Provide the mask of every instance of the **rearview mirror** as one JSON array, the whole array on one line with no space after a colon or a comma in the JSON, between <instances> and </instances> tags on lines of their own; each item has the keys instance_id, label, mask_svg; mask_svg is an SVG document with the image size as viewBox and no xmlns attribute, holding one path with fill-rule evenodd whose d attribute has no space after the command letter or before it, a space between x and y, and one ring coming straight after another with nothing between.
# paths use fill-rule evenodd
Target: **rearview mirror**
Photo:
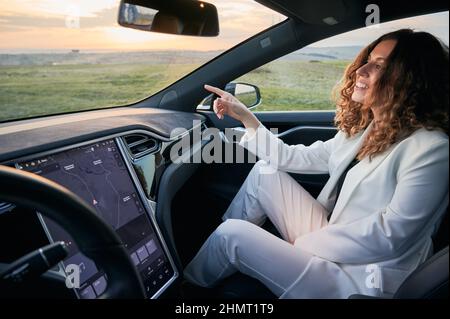
<instances>
[{"instance_id":1,"label":"rearview mirror","mask_svg":"<svg viewBox=\"0 0 450 319\"><path fill-rule=\"evenodd\" d=\"M122 26L146 31L180 35L199 36L217 36L219 33L219 26L217 10L214 5L203 1L187 0L122 0L119 8L118 23Z\"/></svg>"}]
</instances>

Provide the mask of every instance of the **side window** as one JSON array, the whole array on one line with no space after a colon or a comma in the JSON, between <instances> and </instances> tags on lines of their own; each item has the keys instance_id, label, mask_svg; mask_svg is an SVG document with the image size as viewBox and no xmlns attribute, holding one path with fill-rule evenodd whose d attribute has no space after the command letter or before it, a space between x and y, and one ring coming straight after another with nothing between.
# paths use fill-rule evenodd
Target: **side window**
<instances>
[{"instance_id":1,"label":"side window","mask_svg":"<svg viewBox=\"0 0 450 319\"><path fill-rule=\"evenodd\" d=\"M262 100L260 105L253 109L255 111L284 111L307 110L331 110L335 108L332 98L332 89L340 80L349 61L342 56L333 55L325 48L315 48L307 47L276 60L256 69L237 79L232 82L241 82L253 84L259 87L261 94Z\"/></svg>"},{"instance_id":2,"label":"side window","mask_svg":"<svg viewBox=\"0 0 450 319\"><path fill-rule=\"evenodd\" d=\"M335 110L335 105L332 98L333 88L339 83L343 76L345 69L353 60L362 48L383 34L403 28L411 28L418 31L426 31L432 33L448 45L449 34L448 27L449 15L448 11L440 13L398 20L352 31L320 41L275 60L244 75L233 81L255 85L260 89L262 101L253 111L290 111L313 110Z\"/></svg>"}]
</instances>

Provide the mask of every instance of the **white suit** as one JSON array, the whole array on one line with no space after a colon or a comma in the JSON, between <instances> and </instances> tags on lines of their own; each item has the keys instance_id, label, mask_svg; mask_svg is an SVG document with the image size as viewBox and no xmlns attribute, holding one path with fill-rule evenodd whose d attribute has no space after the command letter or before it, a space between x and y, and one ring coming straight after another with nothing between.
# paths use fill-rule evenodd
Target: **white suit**
<instances>
[{"instance_id":1,"label":"white suit","mask_svg":"<svg viewBox=\"0 0 450 319\"><path fill-rule=\"evenodd\" d=\"M348 139L341 130L334 138L325 142L319 141L307 147L303 145L288 146L261 125L253 136L245 135L239 143L263 160L257 163L234 199L224 216L224 221L209 238L185 270L186 279L203 286L212 286L220 280L238 270L258 279L281 298L345 298L356 293L386 297L391 297L403 281L418 265L429 257L433 250L431 236L438 226L448 206L448 183L449 147L448 136L443 132L420 129L370 160L366 157L348 172L335 207L336 184L342 173L358 152L365 137L371 129L371 123L364 131ZM329 173L330 177L316 201L285 172L306 173ZM280 232L284 240L278 238L255 226L263 223L265 216L269 217ZM261 173L261 168L276 167L277 171L272 174ZM332 210L332 215L329 223L325 218Z\"/></svg>"}]
</instances>

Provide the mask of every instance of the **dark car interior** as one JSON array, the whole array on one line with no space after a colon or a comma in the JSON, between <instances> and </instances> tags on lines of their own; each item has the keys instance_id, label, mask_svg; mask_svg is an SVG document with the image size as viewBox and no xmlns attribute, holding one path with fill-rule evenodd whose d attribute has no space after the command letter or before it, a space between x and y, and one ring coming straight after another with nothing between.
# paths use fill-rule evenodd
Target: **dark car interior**
<instances>
[{"instance_id":1,"label":"dark car interior","mask_svg":"<svg viewBox=\"0 0 450 319\"><path fill-rule=\"evenodd\" d=\"M222 87L242 75L277 58L317 41L365 26L365 6L373 1L346 0L332 1L313 1L259 0L258 2L287 16L286 20L232 48L183 78L148 98L129 106L57 115L0 123L0 274L13 274L0 287L1 298L196 298L182 291L183 270L208 236L220 223L223 214L252 167L252 162L192 163L173 163L169 156L173 146L185 137L190 147L183 155L193 158L211 141L190 139L196 133L213 126L220 129L240 127L240 123L230 118L219 120L212 110L195 110L200 100L205 98L204 83ZM434 255L414 272L399 289L394 298L448 298L448 212L434 236ZM281 139L288 144L311 144L318 140L328 140L336 134L333 111L256 112L255 116L268 128L277 128ZM51 244L49 236L69 243L67 255L61 254L42 276L37 266L37 275L19 283L15 282L21 258ZM276 298L267 288L252 278L237 273L210 292L210 298ZM381 22L430 13L448 11L448 2L432 0L423 2L391 1L375 1L381 8ZM80 194L92 189L111 201L115 200L114 190L118 189L131 194L120 203L123 214L98 217L92 207L78 196L61 188L58 184ZM86 266L81 287L73 290L67 288L60 261L66 256L66 265L72 262ZM326 182L328 175L293 174L294 178L316 198ZM105 173L94 169L91 174L70 176L72 162L83 164L92 158L108 165L110 178L103 179ZM222 139L222 148L240 148L237 144ZM275 228L268 221L263 227L276 234ZM332 25L327 24L324 19L331 16L338 22ZM14 262L16 274L7 271ZM58 173L61 166L69 173L65 175ZM182 129L179 134L172 134L174 128ZM51 246L49 255L57 250ZM356 295L351 298L370 298ZM242 150L247 158L249 152Z\"/></svg>"}]
</instances>

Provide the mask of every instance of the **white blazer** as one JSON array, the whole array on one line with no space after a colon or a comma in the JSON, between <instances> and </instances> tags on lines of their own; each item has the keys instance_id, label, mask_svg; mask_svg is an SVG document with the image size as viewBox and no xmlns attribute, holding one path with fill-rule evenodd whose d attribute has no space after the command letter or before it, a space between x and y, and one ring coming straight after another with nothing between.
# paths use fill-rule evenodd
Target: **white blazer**
<instances>
[{"instance_id":1,"label":"white blazer","mask_svg":"<svg viewBox=\"0 0 450 319\"><path fill-rule=\"evenodd\" d=\"M288 146L261 125L251 137L246 133L239 143L259 157L282 171L307 174L329 173L330 177L317 199L328 211L333 212L328 226L297 238L294 244L298 249L314 255L307 267L291 287L281 298L345 298L356 293L390 298L409 274L432 254L433 250L431 237L437 228L448 207L449 163L449 138L444 132L419 129L408 137L394 144L386 151L370 160L365 158L352 168L347 175L334 209L337 182L342 173L358 152L365 137L372 127L372 123L363 131L348 139L341 130L331 139L325 142L318 141L307 147L303 145Z\"/></svg>"}]
</instances>

